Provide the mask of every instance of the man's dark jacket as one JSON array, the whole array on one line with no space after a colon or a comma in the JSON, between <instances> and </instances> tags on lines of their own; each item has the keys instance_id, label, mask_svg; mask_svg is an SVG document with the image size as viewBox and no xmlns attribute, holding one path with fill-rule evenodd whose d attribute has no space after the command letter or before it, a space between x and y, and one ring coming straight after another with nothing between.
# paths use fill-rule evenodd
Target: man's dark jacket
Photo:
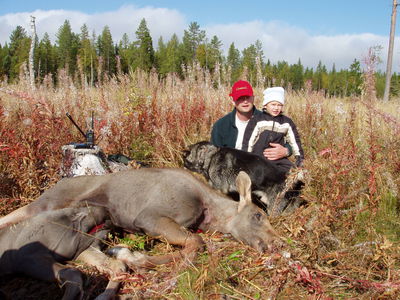
<instances>
[{"instance_id":1,"label":"man's dark jacket","mask_svg":"<svg viewBox=\"0 0 400 300\"><path fill-rule=\"evenodd\" d=\"M218 147L224 147L235 148L238 132L235 122L236 108L231 112L218 120L213 126L211 134L211 143ZM255 108L253 110L253 115L254 115L263 113L259 110Z\"/></svg>"}]
</instances>

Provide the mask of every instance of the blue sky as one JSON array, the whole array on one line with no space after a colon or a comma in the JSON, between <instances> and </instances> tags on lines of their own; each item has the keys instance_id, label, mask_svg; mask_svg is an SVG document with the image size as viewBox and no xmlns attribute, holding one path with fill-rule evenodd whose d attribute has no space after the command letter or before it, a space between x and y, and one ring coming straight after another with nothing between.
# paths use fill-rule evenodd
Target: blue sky
<instances>
[{"instance_id":1,"label":"blue sky","mask_svg":"<svg viewBox=\"0 0 400 300\"><path fill-rule=\"evenodd\" d=\"M47 31L51 38L55 38L55 33L65 19L69 20L74 31L79 33L79 27L86 23L90 29L100 34L105 25L109 26L115 43L119 41L123 33L127 32L132 40L136 39L134 33L141 19L145 18L156 46L159 35L166 40L175 32L180 38L190 22L195 21L205 30L210 39L215 34L223 41L225 51L233 41L238 49L242 50L258 39L263 43L265 57L272 61L285 60L293 64L300 58L303 64L312 67L316 66L320 59L329 69L334 62L337 68L347 68L354 59L362 60L370 47L379 45L383 47L380 53L382 60L386 61L387 46L390 28L390 20L392 0L288 0L284 1L272 0L247 1L225 0L172 1L162 0L83 0L51 1L37 0L33 1L21 0L0 0L0 43L4 44L15 27L20 24L29 32L29 14L36 16L38 36ZM394 70L400 70L400 60L395 58L400 54L395 42ZM379 68L384 69L384 62Z\"/></svg>"}]
</instances>

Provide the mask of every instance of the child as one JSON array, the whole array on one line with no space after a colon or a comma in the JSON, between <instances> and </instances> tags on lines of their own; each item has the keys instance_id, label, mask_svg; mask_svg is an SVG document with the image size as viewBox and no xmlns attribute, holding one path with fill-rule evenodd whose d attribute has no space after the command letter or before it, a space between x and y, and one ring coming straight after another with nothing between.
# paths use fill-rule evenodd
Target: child
<instances>
[{"instance_id":1,"label":"child","mask_svg":"<svg viewBox=\"0 0 400 300\"><path fill-rule=\"evenodd\" d=\"M246 127L243 139L242 150L254 153L266 158L264 151L269 148L274 147L276 144L285 145L285 143L289 143L296 158L296 166L300 167L304 158L304 153L301 145L300 138L296 126L292 120L283 114L284 98L284 89L281 87L268 88L264 91L263 110L263 114L253 115ZM293 165L286 156L280 159L270 160L281 170L287 173Z\"/></svg>"}]
</instances>

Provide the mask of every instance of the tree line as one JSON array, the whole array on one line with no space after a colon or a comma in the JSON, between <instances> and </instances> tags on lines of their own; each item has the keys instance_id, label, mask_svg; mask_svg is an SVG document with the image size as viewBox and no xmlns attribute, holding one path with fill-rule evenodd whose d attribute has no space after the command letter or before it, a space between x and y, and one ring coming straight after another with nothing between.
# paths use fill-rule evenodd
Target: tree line
<instances>
[{"instance_id":1,"label":"tree line","mask_svg":"<svg viewBox=\"0 0 400 300\"><path fill-rule=\"evenodd\" d=\"M209 39L197 22L191 22L183 34L181 41L175 33L167 42L160 36L156 49L145 19L142 19L136 31L136 40L130 41L126 32L118 43L114 43L109 27L105 26L101 34L89 33L88 27L84 24L78 33L74 33L68 20L63 23L57 31L55 43L51 42L49 35L45 33L42 39L35 38L34 66L35 77L38 82L50 77L56 83L58 72L63 69L79 83L92 85L108 76L114 76L119 73L128 73L139 68L145 71L156 70L161 78L172 72L184 77L186 68L196 64L213 75L226 78L231 83L244 76L253 84L261 84L265 86L279 85L294 90L301 90L307 88L324 92L329 97L359 96L362 92L363 74L360 61L355 58L349 68L339 70L333 65L330 70L320 61L315 69L303 66L300 59L294 65L282 60L274 64L264 57L262 43L258 40L240 52L232 42L225 57L222 52L222 43L216 35ZM18 80L21 69L28 61L31 38L22 26L17 26L10 35L9 42L0 46L0 79L12 82ZM378 97L382 97L385 83L385 73L375 72L376 89ZM395 73L392 77L391 96L398 96L400 89L400 76Z\"/></svg>"}]
</instances>

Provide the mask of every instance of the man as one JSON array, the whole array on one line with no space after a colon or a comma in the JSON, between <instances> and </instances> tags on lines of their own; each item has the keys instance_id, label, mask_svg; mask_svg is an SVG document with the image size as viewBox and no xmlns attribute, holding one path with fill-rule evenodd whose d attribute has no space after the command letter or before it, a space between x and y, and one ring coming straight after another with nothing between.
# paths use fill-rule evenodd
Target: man
<instances>
[{"instance_id":1,"label":"man","mask_svg":"<svg viewBox=\"0 0 400 300\"><path fill-rule=\"evenodd\" d=\"M254 105L254 95L252 87L249 82L241 80L235 82L229 95L232 97L232 103L235 107L232 112L229 113L217 121L213 126L211 134L211 143L218 147L227 147L231 148L242 149L242 143L244 134L247 124L253 115L263 114L261 111L256 109ZM277 143L270 143L270 147L266 148L262 154L269 160L277 160L291 155L290 145L285 145L285 147Z\"/></svg>"}]
</instances>

